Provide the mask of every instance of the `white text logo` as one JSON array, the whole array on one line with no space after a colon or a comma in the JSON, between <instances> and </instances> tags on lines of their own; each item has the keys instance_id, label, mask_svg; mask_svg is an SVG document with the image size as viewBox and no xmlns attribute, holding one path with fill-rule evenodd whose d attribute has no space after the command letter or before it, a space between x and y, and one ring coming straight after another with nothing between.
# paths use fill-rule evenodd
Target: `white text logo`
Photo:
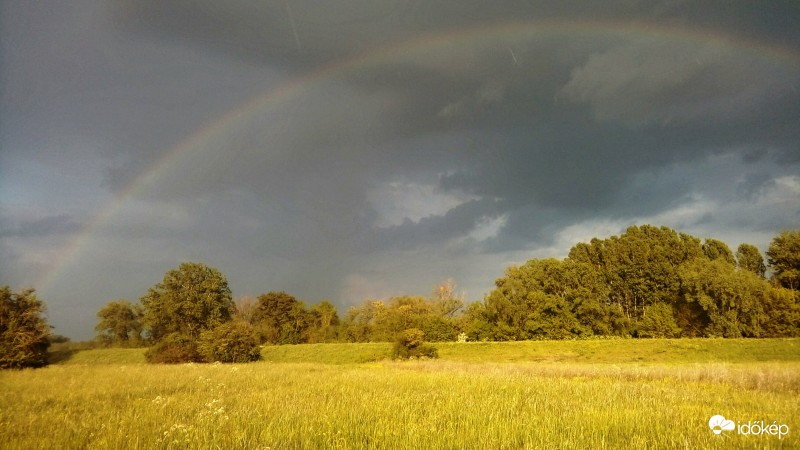
<instances>
[{"instance_id":1,"label":"white text logo","mask_svg":"<svg viewBox=\"0 0 800 450\"><path fill-rule=\"evenodd\" d=\"M751 436L760 436L765 435L772 436L776 436L781 439L789 433L789 428L787 424L778 424L776 420L771 423L762 420L750 421L745 423L737 422L736 424L731 420L726 419L721 415L715 415L710 418L708 423L709 427L715 435L719 435L724 431L729 431L736 430L737 434Z\"/></svg>"}]
</instances>

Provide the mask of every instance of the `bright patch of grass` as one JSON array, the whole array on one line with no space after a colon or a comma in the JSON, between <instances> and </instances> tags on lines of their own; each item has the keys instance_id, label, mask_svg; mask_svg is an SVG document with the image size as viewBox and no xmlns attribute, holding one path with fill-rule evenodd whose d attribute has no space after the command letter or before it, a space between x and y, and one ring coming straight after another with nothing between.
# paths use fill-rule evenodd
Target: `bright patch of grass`
<instances>
[{"instance_id":1,"label":"bright patch of grass","mask_svg":"<svg viewBox=\"0 0 800 450\"><path fill-rule=\"evenodd\" d=\"M547 341L440 343L435 344L442 359L476 362L565 362L618 364L623 363L691 363L724 362L791 361L800 361L800 339L621 339L617 340L601 340Z\"/></svg>"},{"instance_id":2,"label":"bright patch of grass","mask_svg":"<svg viewBox=\"0 0 800 450\"><path fill-rule=\"evenodd\" d=\"M313 344L266 346L262 347L262 360L276 362L309 362L327 364L355 364L376 361L387 358L391 349L391 343L361 343L357 344L347 343L324 343L320 344Z\"/></svg>"}]
</instances>

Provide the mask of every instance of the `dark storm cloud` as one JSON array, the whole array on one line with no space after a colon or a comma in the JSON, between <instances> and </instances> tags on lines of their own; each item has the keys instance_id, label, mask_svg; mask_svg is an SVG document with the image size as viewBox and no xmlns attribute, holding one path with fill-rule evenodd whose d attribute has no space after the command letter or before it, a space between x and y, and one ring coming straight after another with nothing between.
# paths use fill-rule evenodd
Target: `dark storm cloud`
<instances>
[{"instance_id":1,"label":"dark storm cloud","mask_svg":"<svg viewBox=\"0 0 800 450\"><path fill-rule=\"evenodd\" d=\"M182 176L179 189L192 196L223 186L239 186L294 206L283 210L293 227L306 228L305 222L322 223L315 235L354 241L353 230L387 243L405 240L404 246L421 246L433 237L466 235L478 220L509 214L503 233L522 239L540 240L563 224L593 216L640 216L672 206L693 190L693 183L661 170L673 165L700 163L716 153L741 152L746 148L771 146L779 156L797 154L797 129L792 124L797 110L797 71L731 47L721 47L694 41L622 38L601 38L590 42L561 35L559 41L514 40L515 53L505 39L488 39L468 48L446 48L432 54L411 55L350 73L334 83L316 85L284 108L254 121L215 152L235 155L220 174L214 174L222 157L204 159L212 165L206 172L193 165L198 181L187 183ZM318 54L335 60L414 35L404 32L431 33L447 29L447 24L483 23L489 9L494 20L504 19L491 9L468 4L455 18L439 19L449 8L429 7L430 23L374 14L360 8L361 15L319 16L301 3L291 3L295 30L291 29L286 5L277 2L252 9L248 20L267 24L261 28L242 25L225 43L239 45L248 55L275 61L293 67L328 62ZM446 227L448 212L378 232L370 226L377 213L364 194L374 184L422 172L440 180L439 188L472 194L500 207L466 218L456 227ZM189 40L216 26L211 38L235 26L232 19L246 8L242 3L223 12L189 3L166 6L144 2L130 15L139 27L152 16L169 17L172 26L155 20L148 25L160 29L163 36ZM472 137L467 144L426 146L425 135L468 133ZM682 8L641 8L633 17L646 18L669 16L686 19L690 14ZM328 27L338 29L346 16L349 33L337 40L327 39ZM296 31L303 36L303 51L292 46ZM318 24L306 34L299 32L305 22ZM192 9L185 14L169 13L162 8ZM551 11L547 17L560 18L564 11ZM643 172L658 182L642 182ZM721 27L728 19L709 19ZM374 6L376 11L387 11L387 5ZM402 142L415 139L416 149ZM175 189L158 189L161 196ZM690 19L701 24L701 16Z\"/></svg>"},{"instance_id":2,"label":"dark storm cloud","mask_svg":"<svg viewBox=\"0 0 800 450\"><path fill-rule=\"evenodd\" d=\"M127 0L116 12L116 21L131 30L197 44L223 53L302 66L346 57L369 49L431 33L500 21L565 19L570 20L655 20L667 24L703 27L707 29L731 29L742 35L763 37L792 46L800 40L800 6L790 0L756 4L749 2L690 2L678 1L534 2L523 0L508 0L489 3L481 0L444 0L440 1L406 0L339 0L322 7L316 2L305 0L275 0L256 2L233 0L223 3L206 0L178 0L167 2L152 0Z\"/></svg>"},{"instance_id":3,"label":"dark storm cloud","mask_svg":"<svg viewBox=\"0 0 800 450\"><path fill-rule=\"evenodd\" d=\"M736 2L632 1L594 2L339 0L324 5L310 1L128 0L114 3L90 1L2 4L2 29L2 205L8 217L0 225L3 276L12 284L27 271L62 274L47 291L52 310L71 314L71 298L91 298L91 310L113 297L137 298L180 260L198 260L217 266L228 275L238 296L283 288L311 302L327 297L342 305L394 292L427 294L432 283L454 276L477 300L506 265L535 255L560 256L578 239L617 233L629 224L647 221L721 238L747 239L754 232L761 246L773 231L798 223L796 197L800 191L800 66L800 13L797 2ZM56 271L46 264L78 236L78 224L97 223L83 232L82 249ZM514 22L516 34L495 25ZM518 23L551 24L528 29Z\"/></svg>"}]
</instances>

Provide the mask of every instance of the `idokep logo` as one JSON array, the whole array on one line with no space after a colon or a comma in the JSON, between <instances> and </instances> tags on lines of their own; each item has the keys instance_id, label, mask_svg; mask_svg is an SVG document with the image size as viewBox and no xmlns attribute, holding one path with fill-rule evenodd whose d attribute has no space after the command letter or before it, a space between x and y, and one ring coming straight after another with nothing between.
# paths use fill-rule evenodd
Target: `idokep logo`
<instances>
[{"instance_id":1,"label":"idokep logo","mask_svg":"<svg viewBox=\"0 0 800 450\"><path fill-rule=\"evenodd\" d=\"M722 431L727 431L734 430L735 426L734 422L730 420L726 420L722 415L713 415L710 419L708 424L714 434L718 435L722 433Z\"/></svg>"},{"instance_id":2,"label":"idokep logo","mask_svg":"<svg viewBox=\"0 0 800 450\"><path fill-rule=\"evenodd\" d=\"M736 434L743 435L754 435L758 436L765 435L776 436L781 439L789 433L789 428L787 424L778 424L776 420L771 423L762 420L750 421L745 423L737 422L736 424L731 420L727 420L721 415L715 415L710 418L708 423L709 427L715 435L719 435L724 431L736 431Z\"/></svg>"}]
</instances>

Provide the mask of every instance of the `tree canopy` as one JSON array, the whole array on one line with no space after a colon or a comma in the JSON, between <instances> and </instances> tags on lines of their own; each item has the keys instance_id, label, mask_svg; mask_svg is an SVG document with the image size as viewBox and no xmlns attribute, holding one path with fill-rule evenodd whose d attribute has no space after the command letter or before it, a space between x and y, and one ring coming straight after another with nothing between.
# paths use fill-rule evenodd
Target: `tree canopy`
<instances>
[{"instance_id":1,"label":"tree canopy","mask_svg":"<svg viewBox=\"0 0 800 450\"><path fill-rule=\"evenodd\" d=\"M143 312L140 305L134 305L126 300L117 300L108 303L98 311L97 316L99 321L95 328L99 340L105 344L110 345L126 345L130 343L138 343L141 339L141 333L143 329L141 321Z\"/></svg>"},{"instance_id":2,"label":"tree canopy","mask_svg":"<svg viewBox=\"0 0 800 450\"><path fill-rule=\"evenodd\" d=\"M747 270L763 278L766 272L766 266L764 262L764 259L757 247L753 245L745 243L743 243L737 248L736 257L738 267L743 270Z\"/></svg>"},{"instance_id":3,"label":"tree canopy","mask_svg":"<svg viewBox=\"0 0 800 450\"><path fill-rule=\"evenodd\" d=\"M209 330L230 320L235 310L231 292L226 278L216 269L199 263L185 262L175 269L168 271L161 282L152 287L140 301L144 309L143 321L152 339L157 340L171 333L176 333L196 339L202 331Z\"/></svg>"},{"instance_id":4,"label":"tree canopy","mask_svg":"<svg viewBox=\"0 0 800 450\"><path fill-rule=\"evenodd\" d=\"M766 253L768 257L769 264L774 272L773 277L776 282L782 286L789 289L796 290L800 289L800 230L795 230L791 231L785 230L773 239Z\"/></svg>"},{"instance_id":5,"label":"tree canopy","mask_svg":"<svg viewBox=\"0 0 800 450\"><path fill-rule=\"evenodd\" d=\"M727 245L715 239L708 239L701 245L698 238L663 227L645 226L629 227L623 235L576 244L565 260L533 259L520 266L510 266L481 303L470 305L463 324L471 339L515 340L520 339L555 339L601 335L648 337L696 336L725 337L795 336L800 333L797 292L800 255L799 234L785 232L778 236L770 247L770 264L775 272L774 278L786 291L777 290L763 279L763 262L757 249L749 244L741 245L737 251L738 263Z\"/></svg>"},{"instance_id":6,"label":"tree canopy","mask_svg":"<svg viewBox=\"0 0 800 450\"><path fill-rule=\"evenodd\" d=\"M51 328L44 317L45 305L37 297L33 289L23 290L17 293L11 291L10 286L2 286L0 290L0 368L13 368L40 367L47 364L47 350L50 344L49 337L51 333Z\"/></svg>"}]
</instances>

